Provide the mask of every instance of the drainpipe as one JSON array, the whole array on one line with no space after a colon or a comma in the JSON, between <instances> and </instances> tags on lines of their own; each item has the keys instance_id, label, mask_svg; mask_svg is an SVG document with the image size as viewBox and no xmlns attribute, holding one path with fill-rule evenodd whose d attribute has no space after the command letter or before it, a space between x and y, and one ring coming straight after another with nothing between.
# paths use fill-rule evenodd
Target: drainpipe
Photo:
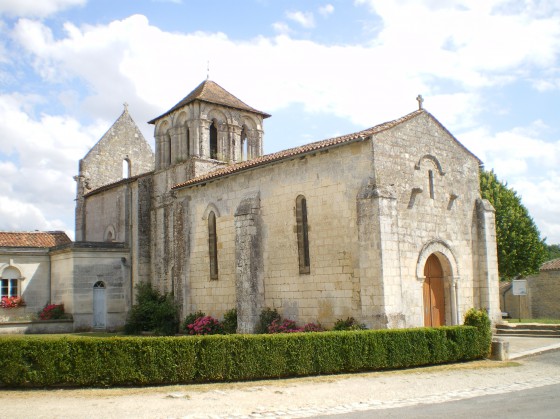
<instances>
[{"instance_id":1,"label":"drainpipe","mask_svg":"<svg viewBox=\"0 0 560 419\"><path fill-rule=\"evenodd\" d=\"M503 307L503 312L507 312L506 305L506 293L510 291L512 287L512 283L510 282L508 287L502 292L502 297L504 306Z\"/></svg>"}]
</instances>

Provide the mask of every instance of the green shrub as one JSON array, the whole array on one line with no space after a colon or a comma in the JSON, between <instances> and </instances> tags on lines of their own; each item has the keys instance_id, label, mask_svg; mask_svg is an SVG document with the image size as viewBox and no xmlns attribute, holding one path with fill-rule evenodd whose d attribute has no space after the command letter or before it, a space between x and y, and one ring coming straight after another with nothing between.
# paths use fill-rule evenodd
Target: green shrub
<instances>
[{"instance_id":1,"label":"green shrub","mask_svg":"<svg viewBox=\"0 0 560 419\"><path fill-rule=\"evenodd\" d=\"M487 344L480 341L483 337L476 327L466 326L448 326L450 327L389 330L335 331L319 333L281 333L277 334L164 337L122 337L102 338L80 337L44 337L14 336L0 337L0 357L4 365L0 370L0 387L36 387L154 385L260 379L403 368L476 359L482 357L479 349Z\"/></svg>"},{"instance_id":2,"label":"green shrub","mask_svg":"<svg viewBox=\"0 0 560 419\"><path fill-rule=\"evenodd\" d=\"M182 331L188 333L189 330L188 326L194 324L197 319L201 318L206 316L206 314L200 310L193 313L188 314L183 321L183 322L181 326Z\"/></svg>"},{"instance_id":3,"label":"green shrub","mask_svg":"<svg viewBox=\"0 0 560 419\"><path fill-rule=\"evenodd\" d=\"M465 313L464 325L476 327L479 335L477 350L483 358L490 355L491 351L492 337L491 322L486 310L472 308Z\"/></svg>"},{"instance_id":4,"label":"green shrub","mask_svg":"<svg viewBox=\"0 0 560 419\"><path fill-rule=\"evenodd\" d=\"M237 331L237 312L236 308L235 308L228 310L224 315L224 320L222 321L222 325L224 333L229 334L235 334Z\"/></svg>"},{"instance_id":5,"label":"green shrub","mask_svg":"<svg viewBox=\"0 0 560 419\"><path fill-rule=\"evenodd\" d=\"M265 334L269 333L269 327L274 321L281 322L282 320L280 315L276 309L264 308L259 317L259 322L256 329L256 334Z\"/></svg>"},{"instance_id":6,"label":"green shrub","mask_svg":"<svg viewBox=\"0 0 560 419\"><path fill-rule=\"evenodd\" d=\"M346 330L364 330L366 329L366 325L362 323L358 323L353 317L349 317L345 320L339 319L338 318L334 325L333 330L337 331Z\"/></svg>"},{"instance_id":7,"label":"green shrub","mask_svg":"<svg viewBox=\"0 0 560 419\"><path fill-rule=\"evenodd\" d=\"M142 332L148 332L160 335L173 335L178 332L179 321L178 312L178 307L174 301L171 294L161 294L148 283L141 283L136 286L137 298L137 303L133 305L128 315L124 330L126 334L138 334Z\"/></svg>"}]
</instances>

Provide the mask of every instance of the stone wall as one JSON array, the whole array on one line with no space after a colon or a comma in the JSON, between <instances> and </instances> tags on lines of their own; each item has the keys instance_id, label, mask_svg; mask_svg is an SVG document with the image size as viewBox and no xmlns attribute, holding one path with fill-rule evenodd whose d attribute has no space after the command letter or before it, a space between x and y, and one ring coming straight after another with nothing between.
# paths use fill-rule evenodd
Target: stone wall
<instances>
[{"instance_id":1,"label":"stone wall","mask_svg":"<svg viewBox=\"0 0 560 419\"><path fill-rule=\"evenodd\" d=\"M547 318L560 319L560 270L542 270L538 275L527 278L528 289L530 290L530 303L532 318Z\"/></svg>"},{"instance_id":2,"label":"stone wall","mask_svg":"<svg viewBox=\"0 0 560 419\"><path fill-rule=\"evenodd\" d=\"M71 313L74 319L74 330L78 331L94 329L93 318L94 310L93 303L94 285L99 281L103 281L105 288L106 330L116 330L123 327L126 319L126 315L132 303L132 285L130 267L130 251L121 244L87 243L76 243L52 252L52 261L53 283L56 283L54 303L64 303L66 312Z\"/></svg>"},{"instance_id":3,"label":"stone wall","mask_svg":"<svg viewBox=\"0 0 560 419\"><path fill-rule=\"evenodd\" d=\"M360 282L354 271L357 259L356 197L364 179L370 173L371 156L369 143L359 143L265 167L207 184L177 191L177 200L189 200L189 239L190 257L175 261L176 265L188 262L189 266L184 280L189 289L186 296L185 313L200 310L219 317L227 310L236 307L236 280L247 277L250 286L253 274L258 276L261 269L264 293L264 306L276 308L285 316L302 323L319 321L326 326L333 324L336 319L354 315L360 318ZM309 274L299 274L296 223L296 197L304 195L307 202L311 267ZM217 215L219 277L217 281L210 280L207 217L211 210ZM236 210L247 207L241 203L251 196L259 196L258 223L251 212ZM259 296L259 279L255 278L253 290L237 290L238 294ZM262 256L255 255L254 246L261 240ZM260 238L254 237L250 231L258 232ZM257 267L261 256L262 268Z\"/></svg>"}]
</instances>

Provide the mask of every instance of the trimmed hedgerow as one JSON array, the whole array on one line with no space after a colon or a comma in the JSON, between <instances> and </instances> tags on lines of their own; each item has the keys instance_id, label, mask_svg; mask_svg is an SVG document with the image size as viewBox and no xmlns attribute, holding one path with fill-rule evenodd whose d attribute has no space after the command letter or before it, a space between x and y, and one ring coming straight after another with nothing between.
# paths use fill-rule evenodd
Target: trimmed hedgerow
<instances>
[{"instance_id":1,"label":"trimmed hedgerow","mask_svg":"<svg viewBox=\"0 0 560 419\"><path fill-rule=\"evenodd\" d=\"M477 328L469 326L454 326L433 329L427 328L392 330L340 331L318 333L302 333L254 335L228 335L165 337L124 337L102 338L80 337L0 337L0 357L4 366L0 370L0 387L37 387L151 385L246 380L403 368L476 359L486 356L486 343L481 344L480 339L484 337Z\"/></svg>"}]
</instances>

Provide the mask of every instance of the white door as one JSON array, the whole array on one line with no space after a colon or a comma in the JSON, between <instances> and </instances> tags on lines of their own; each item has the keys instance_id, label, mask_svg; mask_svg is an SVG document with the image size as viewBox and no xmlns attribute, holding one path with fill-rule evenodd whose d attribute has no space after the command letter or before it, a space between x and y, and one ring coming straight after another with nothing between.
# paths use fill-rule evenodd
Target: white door
<instances>
[{"instance_id":1,"label":"white door","mask_svg":"<svg viewBox=\"0 0 560 419\"><path fill-rule=\"evenodd\" d=\"M98 281L94 286L93 291L93 327L96 329L105 329L106 325L106 312L105 289L105 285L102 281Z\"/></svg>"}]
</instances>

